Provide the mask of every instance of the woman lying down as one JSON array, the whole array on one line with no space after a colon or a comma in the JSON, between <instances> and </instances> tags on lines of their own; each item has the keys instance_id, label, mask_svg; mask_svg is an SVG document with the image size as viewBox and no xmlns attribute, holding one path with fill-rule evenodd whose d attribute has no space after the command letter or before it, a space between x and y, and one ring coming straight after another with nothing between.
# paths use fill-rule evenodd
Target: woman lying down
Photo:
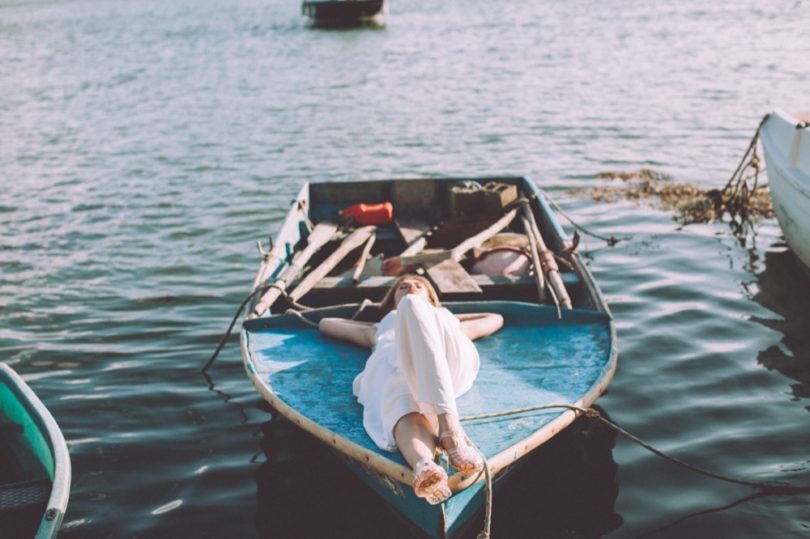
<instances>
[{"instance_id":1,"label":"woman lying down","mask_svg":"<svg viewBox=\"0 0 810 539\"><path fill-rule=\"evenodd\" d=\"M363 370L353 381L353 393L364 408L363 419L365 430L380 448L389 451L399 450L414 472L414 493L432 504L441 503L451 496L447 473L434 461L437 450L445 452L452 467L464 474L476 473L483 468L482 456L468 441L459 420L455 400L471 388L479 371L480 359L472 340L490 335L502 327L503 319L499 314L488 313L455 315L440 305L435 291L425 278L415 275L405 275L398 278L382 302L382 311L387 313L379 323L374 324L338 318L323 318L319 325L320 331L326 335L374 349Z\"/></svg>"}]
</instances>

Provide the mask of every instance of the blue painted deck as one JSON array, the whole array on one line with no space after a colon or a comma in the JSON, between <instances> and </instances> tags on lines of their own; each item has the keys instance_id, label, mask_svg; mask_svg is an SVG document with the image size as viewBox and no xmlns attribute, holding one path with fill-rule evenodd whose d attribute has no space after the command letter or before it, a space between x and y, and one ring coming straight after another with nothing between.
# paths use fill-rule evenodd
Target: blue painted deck
<instances>
[{"instance_id":1,"label":"blue painted deck","mask_svg":"<svg viewBox=\"0 0 810 539\"><path fill-rule=\"evenodd\" d=\"M533 304L511 302L445 303L452 312L498 312L505 317L504 327L492 336L476 341L481 358L481 369L474 387L457 402L462 417L545 404L576 402L604 377L613 360L611 319L606 313L583 310L563 311L559 320L555 308ZM248 321L243 326L252 368L277 396L297 411L322 426L371 451L403 464L400 454L379 450L363 430L362 409L351 392L353 378L361 371L370 351L326 337L296 317L287 315ZM536 432L563 412L560 408L544 411L466 422L465 431L490 458ZM405 485L398 496L358 469L359 476L429 533L438 526L440 508L430 508ZM483 497L483 484L479 483L451 497L443 506L444 518L450 533L480 507ZM351 316L353 307L324 308L307 314L313 321L325 316Z\"/></svg>"},{"instance_id":2,"label":"blue painted deck","mask_svg":"<svg viewBox=\"0 0 810 539\"><path fill-rule=\"evenodd\" d=\"M564 311L562 320L557 319L557 310L551 307L511 302L489 302L485 304L468 303L446 304L453 312L498 312L505 317L504 328L490 337L476 341L481 358L481 370L473 388L458 401L461 416L473 415L549 403L573 403L589 390L601 376L611 357L610 317L602 313L580 310ZM280 398L300 413L355 443L399 462L404 462L399 455L379 450L365 433L362 424L362 408L351 393L352 380L363 368L369 354L368 350L327 338L295 317L281 316L246 322L248 346L255 370L263 376ZM467 433L489 457L527 437L560 414L561 410L476 421L464 425ZM319 310L320 317L345 314L332 310Z\"/></svg>"}]
</instances>

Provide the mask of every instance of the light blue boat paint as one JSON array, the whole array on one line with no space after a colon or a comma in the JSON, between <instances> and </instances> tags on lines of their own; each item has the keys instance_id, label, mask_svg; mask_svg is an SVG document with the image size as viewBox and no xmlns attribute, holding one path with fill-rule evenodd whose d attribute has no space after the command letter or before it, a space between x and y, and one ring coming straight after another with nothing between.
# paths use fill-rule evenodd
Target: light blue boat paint
<instances>
[{"instance_id":1,"label":"light blue boat paint","mask_svg":"<svg viewBox=\"0 0 810 539\"><path fill-rule=\"evenodd\" d=\"M475 483L436 507L414 496L411 488L381 471L406 465L399 454L378 450L362 428L362 409L351 394L351 382L363 367L370 351L326 338L296 317L285 315L267 316L244 322L241 339L246 370L259 391L276 409L332 448L364 482L431 537L452 537L476 522L472 518L484 502L484 483ZM578 309L562 311L560 319L556 307L508 301L486 301L463 303L442 302L454 312L501 312L507 320L504 329L476 343L482 357L482 369L474 387L458 401L460 413L467 416L538 405L581 402L587 408L604 391L617 366L616 333L607 304L589 272L576 252L570 258L575 271L563 271L562 278ZM564 234L543 194L528 177L502 178L452 178L304 184L274 243L286 247L286 260L276 260L271 267L269 282L291 261L292 251L309 229L302 226L309 219L335 221L339 210L353 203L393 201L399 217L418 217L434 223L440 220L439 206L419 203L413 206L397 205L397 182L408 182L407 189L445 201L449 188L467 180L508 182L517 185L529 203L549 248L558 253L565 245ZM494 479L496 491L504 478L520 468L528 437L533 440L528 447L535 447L574 420L572 413L556 409L465 422L465 430L490 459L497 454L501 465ZM314 322L324 316L351 317L357 308L356 304L325 307L305 312ZM360 289L347 301L360 302L364 292ZM378 240L390 231L381 228Z\"/></svg>"},{"instance_id":2,"label":"light blue boat paint","mask_svg":"<svg viewBox=\"0 0 810 539\"><path fill-rule=\"evenodd\" d=\"M458 400L460 415L465 416L503 411L544 404L575 402L602 378L613 357L610 319L605 313L583 310L563 311L562 319L558 319L556 308L519 302L445 303L452 312L498 312L504 316L505 326L492 336L475 341L481 357L481 369L473 388ZM401 455L380 450L367 435L362 424L362 408L352 394L352 380L363 368L369 354L368 350L326 337L293 315L283 315L246 321L243 329L253 369L283 402L328 430L368 450L404 465ZM465 422L466 433L489 458L526 438L559 416L562 410L551 410ZM404 484L397 493L381 484L379 480L354 466L357 475L428 533L434 534L440 523L440 511L431 509ZM445 525L450 532L481 507L483 483L478 483L454 496L444 504ZM353 307L321 308L305 314L314 321L326 316L352 316Z\"/></svg>"}]
</instances>

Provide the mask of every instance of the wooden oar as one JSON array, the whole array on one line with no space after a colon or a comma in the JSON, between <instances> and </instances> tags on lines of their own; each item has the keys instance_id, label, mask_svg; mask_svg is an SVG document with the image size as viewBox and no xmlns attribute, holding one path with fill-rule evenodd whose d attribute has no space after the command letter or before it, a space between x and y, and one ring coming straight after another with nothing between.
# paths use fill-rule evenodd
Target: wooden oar
<instances>
[{"instance_id":1,"label":"wooden oar","mask_svg":"<svg viewBox=\"0 0 810 539\"><path fill-rule=\"evenodd\" d=\"M549 284L556 296L561 306L569 309L572 308L572 303L563 283L554 255L546 246L538 228L535 219L528 202L521 203L524 218L529 222L532 239L536 242L539 251L540 263L545 269Z\"/></svg>"},{"instance_id":2,"label":"wooden oar","mask_svg":"<svg viewBox=\"0 0 810 539\"><path fill-rule=\"evenodd\" d=\"M337 232L337 225L325 222L317 224L307 238L307 246L293 257L293 259L282 272L278 279L273 284L274 286L267 291L256 304L248 317L250 319L260 316L269 309L287 287L300 276L306 263L319 249L333 238Z\"/></svg>"},{"instance_id":3,"label":"wooden oar","mask_svg":"<svg viewBox=\"0 0 810 539\"><path fill-rule=\"evenodd\" d=\"M289 295L293 301L297 301L322 279L342 260L352 251L364 243L373 235L376 230L376 226L365 226L355 230L344 239L340 246L331 254L315 269L308 274L306 276Z\"/></svg>"},{"instance_id":4,"label":"wooden oar","mask_svg":"<svg viewBox=\"0 0 810 539\"><path fill-rule=\"evenodd\" d=\"M457 261L461 260L467 251L480 246L484 242L499 232L508 225L515 217L517 213L517 209L512 209L505 213L501 218L484 230L462 242L452 249L429 253L420 254L416 254L412 256L401 256L386 260L384 266L387 272L398 272L399 269L420 265L432 265L437 264L445 260L450 259Z\"/></svg>"},{"instance_id":5,"label":"wooden oar","mask_svg":"<svg viewBox=\"0 0 810 539\"><path fill-rule=\"evenodd\" d=\"M521 220L523 224L526 235L528 237L532 262L534 269L535 277L535 281L538 293L540 304L545 301L546 292L545 273L539 257L537 243L533 239L533 232L531 229L531 223L525 215L521 215Z\"/></svg>"},{"instance_id":6,"label":"wooden oar","mask_svg":"<svg viewBox=\"0 0 810 539\"><path fill-rule=\"evenodd\" d=\"M427 245L427 236L432 227L426 221L419 219L403 219L401 218L396 220L396 226L400 234L408 247L398 256L402 257L415 255L421 251Z\"/></svg>"},{"instance_id":7,"label":"wooden oar","mask_svg":"<svg viewBox=\"0 0 810 539\"><path fill-rule=\"evenodd\" d=\"M371 234L365 244L360 256L356 262L354 272L352 276L352 281L355 285L359 282L362 272L369 257L372 248L376 240L376 234Z\"/></svg>"}]
</instances>

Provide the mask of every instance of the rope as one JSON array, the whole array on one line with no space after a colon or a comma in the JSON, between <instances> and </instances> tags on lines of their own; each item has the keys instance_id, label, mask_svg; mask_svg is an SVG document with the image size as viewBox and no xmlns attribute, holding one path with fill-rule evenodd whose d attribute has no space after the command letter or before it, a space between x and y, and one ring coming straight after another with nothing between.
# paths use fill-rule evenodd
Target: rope
<instances>
[{"instance_id":1,"label":"rope","mask_svg":"<svg viewBox=\"0 0 810 539\"><path fill-rule=\"evenodd\" d=\"M354 320L361 314L363 310L370 305L374 304L373 303L372 301L366 298L361 302L358 308L355 312L350 319L350 320Z\"/></svg>"},{"instance_id":2,"label":"rope","mask_svg":"<svg viewBox=\"0 0 810 539\"><path fill-rule=\"evenodd\" d=\"M254 290L243 300L233 318L226 332L221 339L213 355L208 360L201 370L202 374L206 372L214 362L230 336L236 322L242 311L250 300L259 293L263 293L267 291L272 287L277 285L272 284L259 287Z\"/></svg>"},{"instance_id":3,"label":"rope","mask_svg":"<svg viewBox=\"0 0 810 539\"><path fill-rule=\"evenodd\" d=\"M310 326L315 328L319 328L319 324L305 317L301 312L294 309L289 309L283 314L288 315L292 315L298 318L305 323ZM368 306L374 303L368 299L364 299L360 304L354 314L350 318L350 320L354 320ZM306 310L310 310L307 307Z\"/></svg>"},{"instance_id":4,"label":"rope","mask_svg":"<svg viewBox=\"0 0 810 539\"><path fill-rule=\"evenodd\" d=\"M748 220L749 201L759 188L760 161L756 151L756 147L762 127L771 115L767 113L762 119L755 132L743 157L727 183L714 201L717 215L721 216L727 211L733 219L739 216L743 224ZM753 180L753 185L749 189L748 180ZM752 169L751 174L745 175L748 169Z\"/></svg>"},{"instance_id":5,"label":"rope","mask_svg":"<svg viewBox=\"0 0 810 539\"><path fill-rule=\"evenodd\" d=\"M584 408L569 404L558 404L553 404L533 406L505 411L463 417L460 421L470 421L498 417L554 408L567 408L593 419L598 419L645 449L663 458L697 473L720 480L760 489L763 493L768 494L810 493L810 486L794 485L782 482L761 482L745 480L731 477L703 469L671 456L656 448L630 433L615 423L601 415L598 410Z\"/></svg>"},{"instance_id":6,"label":"rope","mask_svg":"<svg viewBox=\"0 0 810 539\"><path fill-rule=\"evenodd\" d=\"M482 458L483 462L485 477L485 498L484 521L483 529L476 537L476 539L491 539L492 506L493 502L493 489L491 469L488 461L484 452L465 435L468 443L479 452Z\"/></svg>"},{"instance_id":7,"label":"rope","mask_svg":"<svg viewBox=\"0 0 810 539\"><path fill-rule=\"evenodd\" d=\"M308 319L300 312L294 309L288 309L283 313L286 315L292 315L298 318L302 321L308 325L312 327L318 328L319 326L318 324Z\"/></svg>"},{"instance_id":8,"label":"rope","mask_svg":"<svg viewBox=\"0 0 810 539\"><path fill-rule=\"evenodd\" d=\"M539 192L543 194L547 202L569 222L576 229L589 236L606 242L608 246L614 246L620 241L629 240L633 238L630 236L619 238L612 235L609 237L605 237L592 232L576 222L543 190L538 188Z\"/></svg>"},{"instance_id":9,"label":"rope","mask_svg":"<svg viewBox=\"0 0 810 539\"><path fill-rule=\"evenodd\" d=\"M232 319L227 330L221 339L214 353L208 360L200 371L205 374L217 358L231 334L237 320L245 307L251 299L259 293L263 294L273 288L279 290L282 297L295 309L307 312L310 308L297 302L290 297L282 286L275 283L270 283L255 289L243 300ZM288 312L293 311L293 309L288 309Z\"/></svg>"}]
</instances>

